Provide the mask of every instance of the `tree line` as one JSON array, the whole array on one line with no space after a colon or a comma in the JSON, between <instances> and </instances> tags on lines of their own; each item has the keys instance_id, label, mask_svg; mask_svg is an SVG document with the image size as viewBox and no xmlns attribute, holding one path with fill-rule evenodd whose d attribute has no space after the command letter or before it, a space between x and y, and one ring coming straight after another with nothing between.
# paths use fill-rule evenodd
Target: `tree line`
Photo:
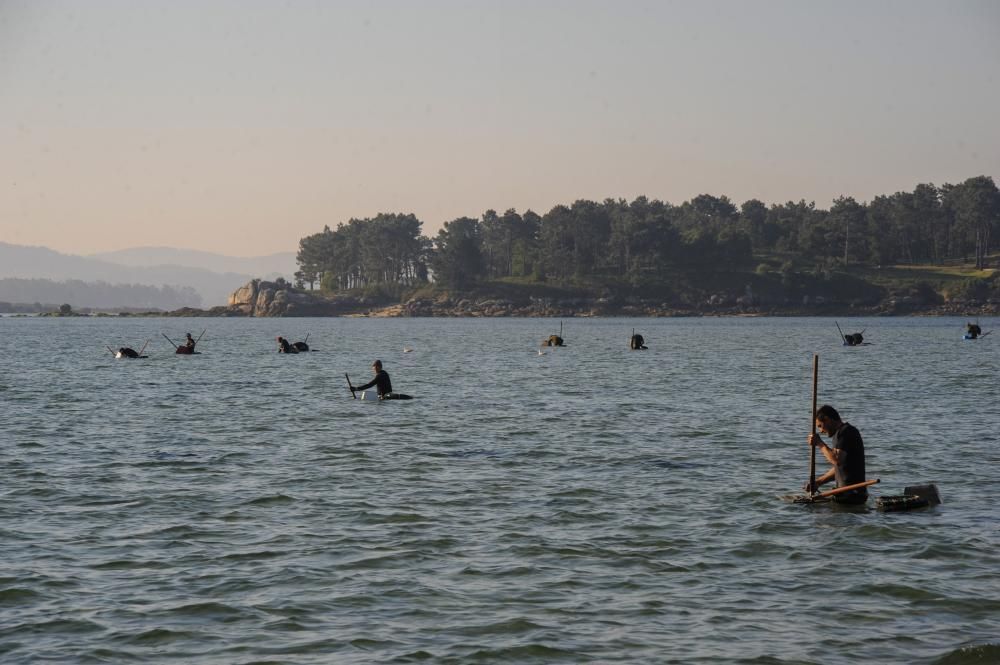
<instances>
[{"instance_id":1,"label":"tree line","mask_svg":"<svg viewBox=\"0 0 1000 665\"><path fill-rule=\"evenodd\" d=\"M615 277L636 280L684 267L725 270L744 269L767 254L780 254L832 268L855 265L938 264L954 260L973 260L981 269L1000 224L1000 191L990 176L976 176L956 185L918 184L913 191L877 196L868 204L840 196L826 211L802 200L769 206L754 198L738 206L725 196L701 195L679 205L640 196L634 200L607 199L600 203L581 199L569 205L557 205L546 213L487 210L480 218L462 217L445 223L433 240L421 234L422 222L412 214L380 214L373 218L354 219L299 240L297 285L331 291L381 285L410 286L431 280L462 289L481 281L511 277L563 280L580 277Z\"/></svg>"}]
</instances>

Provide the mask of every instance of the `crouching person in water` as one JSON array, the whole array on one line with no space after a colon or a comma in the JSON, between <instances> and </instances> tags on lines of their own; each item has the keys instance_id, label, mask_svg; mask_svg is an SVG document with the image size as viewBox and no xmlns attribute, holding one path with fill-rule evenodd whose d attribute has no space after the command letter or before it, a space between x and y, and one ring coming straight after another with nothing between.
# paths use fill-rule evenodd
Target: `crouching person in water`
<instances>
[{"instance_id":1,"label":"crouching person in water","mask_svg":"<svg viewBox=\"0 0 1000 665\"><path fill-rule=\"evenodd\" d=\"M373 380L365 384L354 388L356 390L365 390L374 386L375 387L380 400L407 399L413 399L408 395L393 392L390 378L388 373L382 368L382 364L380 360L375 360L371 366L375 374Z\"/></svg>"},{"instance_id":2,"label":"crouching person in water","mask_svg":"<svg viewBox=\"0 0 1000 665\"><path fill-rule=\"evenodd\" d=\"M813 492L820 486L832 480L836 481L837 488L864 482L866 478L864 446L861 435L855 427L841 420L839 413L831 405L823 405L817 411L815 417L816 426L821 432L829 437L832 445L825 444L820 436L814 433L808 439L810 445L818 449L832 466L830 470L815 479L815 487L810 487L808 480L804 487L806 491ZM867 488L863 487L831 497L838 503L857 504L865 503L868 497Z\"/></svg>"},{"instance_id":3,"label":"crouching person in water","mask_svg":"<svg viewBox=\"0 0 1000 665\"><path fill-rule=\"evenodd\" d=\"M298 353L298 349L294 346L289 343L285 338L279 336L276 338L279 346L278 351L280 353Z\"/></svg>"},{"instance_id":4,"label":"crouching person in water","mask_svg":"<svg viewBox=\"0 0 1000 665\"><path fill-rule=\"evenodd\" d=\"M630 340L630 349L635 350L645 350L649 348L644 344L644 337L640 334L633 334Z\"/></svg>"},{"instance_id":5,"label":"crouching person in water","mask_svg":"<svg viewBox=\"0 0 1000 665\"><path fill-rule=\"evenodd\" d=\"M559 347L564 346L564 341L562 337L558 335L553 334L546 339L542 341L542 346Z\"/></svg>"},{"instance_id":6,"label":"crouching person in water","mask_svg":"<svg viewBox=\"0 0 1000 665\"><path fill-rule=\"evenodd\" d=\"M118 351L118 357L130 358L134 359L139 357L139 354L133 349L129 347L120 347Z\"/></svg>"}]
</instances>

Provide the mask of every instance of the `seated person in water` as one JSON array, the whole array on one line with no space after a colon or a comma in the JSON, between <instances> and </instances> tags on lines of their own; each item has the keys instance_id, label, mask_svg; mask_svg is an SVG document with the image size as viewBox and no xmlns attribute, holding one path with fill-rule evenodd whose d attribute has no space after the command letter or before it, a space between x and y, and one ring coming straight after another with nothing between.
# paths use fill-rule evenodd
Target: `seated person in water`
<instances>
[{"instance_id":1,"label":"seated person in water","mask_svg":"<svg viewBox=\"0 0 1000 665\"><path fill-rule=\"evenodd\" d=\"M184 346L192 351L195 349L196 342L189 331L186 335L186 340Z\"/></svg>"},{"instance_id":2,"label":"seated person in water","mask_svg":"<svg viewBox=\"0 0 1000 665\"><path fill-rule=\"evenodd\" d=\"M375 360L372 365L373 372L375 373L373 380L361 386L355 387L355 390L365 390L375 385L380 400L405 399L412 399L409 395L402 394L393 392L390 378L387 372L383 370L381 360Z\"/></svg>"},{"instance_id":3,"label":"seated person in water","mask_svg":"<svg viewBox=\"0 0 1000 665\"><path fill-rule=\"evenodd\" d=\"M981 334L981 329L979 325L970 323L967 326L967 336L971 339L977 339Z\"/></svg>"},{"instance_id":4,"label":"seated person in water","mask_svg":"<svg viewBox=\"0 0 1000 665\"><path fill-rule=\"evenodd\" d=\"M543 341L542 346L564 346L564 340L558 335L553 334Z\"/></svg>"},{"instance_id":5,"label":"seated person in water","mask_svg":"<svg viewBox=\"0 0 1000 665\"><path fill-rule=\"evenodd\" d=\"M863 441L859 432L854 426L842 421L838 412L831 405L824 405L817 409L815 420L817 428L831 439L832 446L824 443L818 434L811 434L808 440L809 444L819 450L832 466L830 470L815 479L815 487L810 487L808 481L804 487L806 491L815 492L818 487L832 480L836 480L837 487L843 487L866 481L865 458ZM867 489L863 487L831 497L838 503L860 504L866 502L868 497Z\"/></svg>"},{"instance_id":6,"label":"seated person in water","mask_svg":"<svg viewBox=\"0 0 1000 665\"><path fill-rule=\"evenodd\" d=\"M285 338L279 336L276 338L279 346L278 353L298 353L298 349L291 345Z\"/></svg>"},{"instance_id":7,"label":"seated person in water","mask_svg":"<svg viewBox=\"0 0 1000 665\"><path fill-rule=\"evenodd\" d=\"M638 334L634 334L630 340L630 348L633 350L645 350L649 347L644 346L644 339L642 335Z\"/></svg>"},{"instance_id":8,"label":"seated person in water","mask_svg":"<svg viewBox=\"0 0 1000 665\"><path fill-rule=\"evenodd\" d=\"M118 351L120 357L133 358L138 358L139 354L133 349L128 347L120 347Z\"/></svg>"}]
</instances>

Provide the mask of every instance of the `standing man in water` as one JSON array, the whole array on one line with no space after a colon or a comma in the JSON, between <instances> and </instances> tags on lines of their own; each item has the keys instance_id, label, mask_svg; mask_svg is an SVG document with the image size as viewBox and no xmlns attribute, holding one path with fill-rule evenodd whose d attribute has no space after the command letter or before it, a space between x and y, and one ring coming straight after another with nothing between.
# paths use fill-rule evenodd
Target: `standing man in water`
<instances>
[{"instance_id":1,"label":"standing man in water","mask_svg":"<svg viewBox=\"0 0 1000 665\"><path fill-rule=\"evenodd\" d=\"M408 395L397 393L393 393L390 378L387 372L383 370L381 360L375 360L371 366L375 374L373 380L361 386L354 387L355 391L361 390L362 391L375 386L380 400L398 400L413 399Z\"/></svg>"},{"instance_id":2,"label":"standing man in water","mask_svg":"<svg viewBox=\"0 0 1000 665\"><path fill-rule=\"evenodd\" d=\"M823 405L816 411L815 420L817 429L829 437L832 445L826 445L818 434L811 434L808 443L818 449L832 466L830 470L815 479L815 487L810 487L808 481L804 487L806 491L813 492L820 486L834 479L838 488L866 481L865 458L863 440L857 428L841 420L839 413L831 405ZM838 503L857 504L866 503L868 496L867 489L864 487L831 497Z\"/></svg>"}]
</instances>

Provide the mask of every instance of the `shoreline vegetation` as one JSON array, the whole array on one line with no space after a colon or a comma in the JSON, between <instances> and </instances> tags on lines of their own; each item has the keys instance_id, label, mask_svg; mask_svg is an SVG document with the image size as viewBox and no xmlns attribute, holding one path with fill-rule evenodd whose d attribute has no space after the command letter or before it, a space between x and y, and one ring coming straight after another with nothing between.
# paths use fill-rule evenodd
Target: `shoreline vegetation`
<instances>
[{"instance_id":1,"label":"shoreline vegetation","mask_svg":"<svg viewBox=\"0 0 1000 665\"><path fill-rule=\"evenodd\" d=\"M478 283L475 287L460 290L433 283L414 288L386 289L354 289L332 293L299 288L281 279L273 282L255 279L233 292L227 304L205 309L103 311L85 308L78 311L66 304L33 313L15 309L7 315L23 316L218 317L565 317L836 316L1000 316L1000 271L959 264L951 266L900 266L827 273L784 271L677 272L668 278L635 285L619 280L576 280L558 284L509 279Z\"/></svg>"},{"instance_id":2,"label":"shoreline vegetation","mask_svg":"<svg viewBox=\"0 0 1000 665\"><path fill-rule=\"evenodd\" d=\"M480 218L461 217L445 223L433 239L421 234L423 222L412 214L380 213L373 218L353 219L300 239L294 281L254 279L232 293L226 305L118 315L293 317L297 316L474 317L672 316L961 315L988 315L1000 313L1000 254L990 252L1000 234L1000 191L991 177L982 174L955 185L918 184L913 191L878 196L866 203L839 196L827 211L803 201L769 205L753 198L738 206L726 197L703 194L679 205L639 196L634 200L575 201L544 213L487 210ZM72 316L72 308L64 304L55 316Z\"/></svg>"}]
</instances>

